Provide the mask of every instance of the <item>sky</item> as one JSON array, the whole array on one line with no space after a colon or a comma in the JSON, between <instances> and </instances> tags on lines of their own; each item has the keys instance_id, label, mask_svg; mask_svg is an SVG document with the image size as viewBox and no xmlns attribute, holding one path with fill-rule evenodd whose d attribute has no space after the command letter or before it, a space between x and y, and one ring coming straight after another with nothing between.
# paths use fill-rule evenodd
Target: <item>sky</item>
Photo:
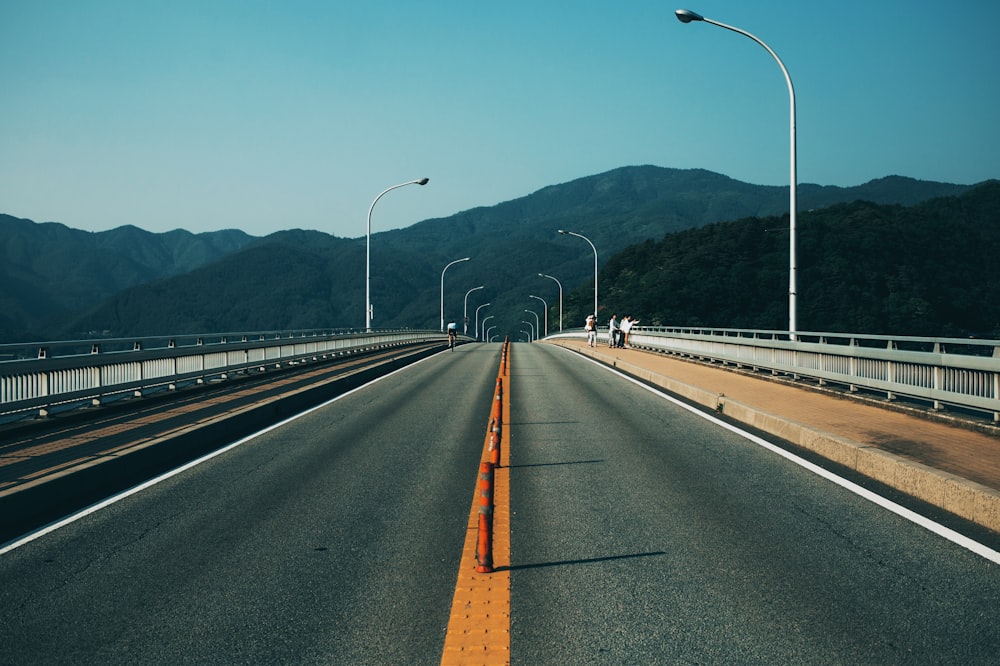
<instances>
[{"instance_id":1,"label":"sky","mask_svg":"<svg viewBox=\"0 0 1000 666\"><path fill-rule=\"evenodd\" d=\"M708 23L681 24L673 14L680 6L751 33L773 48L788 70L795 89L798 182L852 187L889 174L966 185L1000 177L1000 3L995 0L841 0L832 3L783 0L521 0L498 3L463 0L0 0L0 213L96 232L130 224L153 232L240 229L257 237L285 229L312 229L352 239L365 236L369 206L384 189L426 176L430 183L389 191L371 212L373 233L525 196L541 188L629 165L708 169L753 184L789 185L789 89L777 61L751 39Z\"/></svg>"}]
</instances>

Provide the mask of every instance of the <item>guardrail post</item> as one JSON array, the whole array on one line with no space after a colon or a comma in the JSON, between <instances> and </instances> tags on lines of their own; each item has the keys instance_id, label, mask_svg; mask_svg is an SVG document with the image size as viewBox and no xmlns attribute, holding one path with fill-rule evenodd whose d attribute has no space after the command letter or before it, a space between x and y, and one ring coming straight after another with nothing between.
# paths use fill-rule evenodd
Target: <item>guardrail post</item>
<instances>
[{"instance_id":1,"label":"guardrail post","mask_svg":"<svg viewBox=\"0 0 1000 666\"><path fill-rule=\"evenodd\" d=\"M480 464L479 485L479 517L478 536L476 553L477 561L476 572L481 573L489 573L493 572L492 537L494 505L493 491L494 471L493 463L485 461Z\"/></svg>"}]
</instances>

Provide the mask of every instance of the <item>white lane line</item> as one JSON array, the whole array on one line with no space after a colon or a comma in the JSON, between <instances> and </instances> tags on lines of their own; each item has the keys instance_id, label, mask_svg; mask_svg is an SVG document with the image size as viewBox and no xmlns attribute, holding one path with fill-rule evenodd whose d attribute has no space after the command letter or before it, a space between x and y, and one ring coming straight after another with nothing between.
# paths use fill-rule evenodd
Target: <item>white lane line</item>
<instances>
[{"instance_id":1,"label":"white lane line","mask_svg":"<svg viewBox=\"0 0 1000 666\"><path fill-rule=\"evenodd\" d=\"M214 451L163 474L87 507L16 539L0 547L0 556L12 551L45 535L55 531L155 485L231 450L262 435L287 424L396 374L413 367L434 357L430 356L407 365L346 392L327 401L242 438Z\"/></svg>"},{"instance_id":2,"label":"white lane line","mask_svg":"<svg viewBox=\"0 0 1000 666\"><path fill-rule=\"evenodd\" d=\"M650 386L611 367L581 354L577 354L582 358L710 422L734 433L760 446L781 456L815 474L834 483L859 496L916 524L994 563L1000 564L1000 553L980 543L835 474L771 443L690 405L654 387Z\"/></svg>"}]
</instances>

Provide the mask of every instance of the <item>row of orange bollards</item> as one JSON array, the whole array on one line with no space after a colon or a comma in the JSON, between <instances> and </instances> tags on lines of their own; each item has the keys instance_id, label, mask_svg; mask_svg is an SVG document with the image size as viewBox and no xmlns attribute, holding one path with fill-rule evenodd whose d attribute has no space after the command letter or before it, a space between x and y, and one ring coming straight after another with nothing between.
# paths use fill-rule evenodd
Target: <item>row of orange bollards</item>
<instances>
[{"instance_id":1,"label":"row of orange bollards","mask_svg":"<svg viewBox=\"0 0 1000 666\"><path fill-rule=\"evenodd\" d=\"M488 448L489 460L481 461L477 486L479 500L478 507L479 517L476 555L477 561L476 572L481 573L489 573L493 571L493 557L492 553L494 500L494 469L500 466L500 453L503 422L504 377L507 372L507 365L509 350L509 337L503 343L499 372L497 377L487 434L489 438Z\"/></svg>"}]
</instances>

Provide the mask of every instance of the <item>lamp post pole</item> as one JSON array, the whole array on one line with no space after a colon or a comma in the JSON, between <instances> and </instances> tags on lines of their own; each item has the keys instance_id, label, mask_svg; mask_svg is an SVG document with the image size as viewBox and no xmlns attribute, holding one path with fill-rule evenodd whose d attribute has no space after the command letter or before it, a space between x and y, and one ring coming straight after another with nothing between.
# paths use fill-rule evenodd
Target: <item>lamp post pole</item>
<instances>
[{"instance_id":1,"label":"lamp post pole","mask_svg":"<svg viewBox=\"0 0 1000 666\"><path fill-rule=\"evenodd\" d=\"M463 315L463 334L467 336L468 320L467 312L468 302L468 298L470 294L474 291L480 290L484 288L484 286L478 286L473 288L466 292L464 300Z\"/></svg>"},{"instance_id":2,"label":"lamp post pole","mask_svg":"<svg viewBox=\"0 0 1000 666\"><path fill-rule=\"evenodd\" d=\"M531 331L529 335L529 342L533 342L537 337L535 334L535 330L534 325L532 322L525 320L521 320L521 323L528 325Z\"/></svg>"},{"instance_id":3,"label":"lamp post pole","mask_svg":"<svg viewBox=\"0 0 1000 666\"><path fill-rule=\"evenodd\" d=\"M536 340L541 337L541 332L542 330L539 315L532 310L526 309L524 311L531 314L535 317L535 326L533 330L535 331L535 338Z\"/></svg>"},{"instance_id":4,"label":"lamp post pole","mask_svg":"<svg viewBox=\"0 0 1000 666\"><path fill-rule=\"evenodd\" d=\"M583 235L572 231L558 230L559 234L576 236L583 239L589 243L594 253L594 312L595 322L598 315L597 311L598 309L598 253L594 244L590 239Z\"/></svg>"},{"instance_id":5,"label":"lamp post pole","mask_svg":"<svg viewBox=\"0 0 1000 666\"><path fill-rule=\"evenodd\" d=\"M790 101L790 205L789 240L789 333L792 340L796 339L797 323L796 234L797 187L796 140L796 109L794 88L789 73L778 55L763 41L750 33L738 28L706 18L690 10L678 9L675 14L681 23L689 23L693 21L704 22L735 32L749 38L764 48L778 64L786 80Z\"/></svg>"},{"instance_id":6,"label":"lamp post pole","mask_svg":"<svg viewBox=\"0 0 1000 666\"><path fill-rule=\"evenodd\" d=\"M495 315L489 315L483 319L482 325L483 333L483 337L484 341L488 342L488 338L486 336L486 323L491 319L495 317Z\"/></svg>"},{"instance_id":7,"label":"lamp post pole","mask_svg":"<svg viewBox=\"0 0 1000 666\"><path fill-rule=\"evenodd\" d=\"M453 261L447 264L442 271L441 276L441 287L440 294L441 292L440 305L440 331L444 332L445 327L444 314L444 277L445 273L449 267L460 262L469 261L471 257L468 257Z\"/></svg>"},{"instance_id":8,"label":"lamp post pole","mask_svg":"<svg viewBox=\"0 0 1000 666\"><path fill-rule=\"evenodd\" d=\"M561 283L558 279L552 276L546 274L538 273L539 276L548 278L553 280L557 283L559 291L559 327L560 333L563 329L562 317L563 311L563 291Z\"/></svg>"},{"instance_id":9,"label":"lamp post pole","mask_svg":"<svg viewBox=\"0 0 1000 666\"><path fill-rule=\"evenodd\" d=\"M489 337L490 333L496 328L498 328L496 326L492 326L484 332L484 341L486 342L490 342Z\"/></svg>"},{"instance_id":10,"label":"lamp post pole","mask_svg":"<svg viewBox=\"0 0 1000 666\"><path fill-rule=\"evenodd\" d=\"M544 333L542 337L546 337L548 334L548 326L547 321L548 307L546 301L540 297L533 295L529 295L529 297L536 299L542 302L543 306L544 318Z\"/></svg>"},{"instance_id":11,"label":"lamp post pole","mask_svg":"<svg viewBox=\"0 0 1000 666\"><path fill-rule=\"evenodd\" d=\"M381 197L390 191L408 185L414 184L424 186L430 181L427 177L411 181L389 187L380 193L373 201L368 211L367 222L366 245L366 272L365 276L366 292L365 297L366 303L365 326L366 332L371 330L372 308L370 297L370 255L371 221L372 211L375 205Z\"/></svg>"},{"instance_id":12,"label":"lamp post pole","mask_svg":"<svg viewBox=\"0 0 1000 666\"><path fill-rule=\"evenodd\" d=\"M474 332L476 336L477 340L479 340L480 331L479 322L479 311L484 307L491 305L491 303L486 303L477 307L475 314L475 325Z\"/></svg>"}]
</instances>

